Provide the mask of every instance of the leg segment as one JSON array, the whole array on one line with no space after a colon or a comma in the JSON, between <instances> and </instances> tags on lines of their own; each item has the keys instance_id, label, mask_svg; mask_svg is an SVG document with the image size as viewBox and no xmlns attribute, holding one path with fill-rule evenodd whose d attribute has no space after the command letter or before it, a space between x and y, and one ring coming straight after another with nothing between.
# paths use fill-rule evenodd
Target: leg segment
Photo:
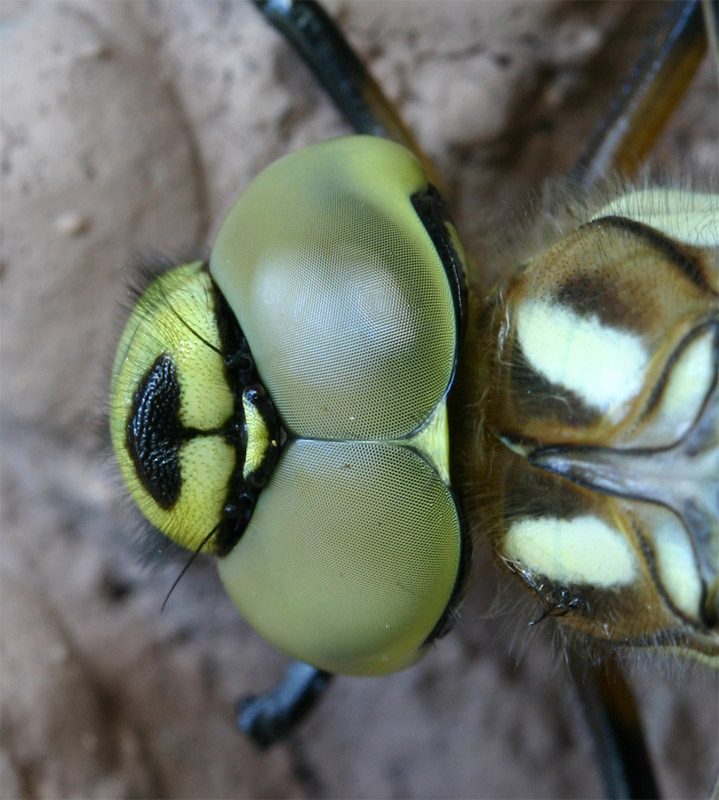
<instances>
[{"instance_id":1,"label":"leg segment","mask_svg":"<svg viewBox=\"0 0 719 800\"><path fill-rule=\"evenodd\" d=\"M647 43L627 75L608 112L593 133L571 176L573 181L583 189L589 189L604 175L615 171L629 177L633 174L663 129L671 114L683 95L706 52L707 36L701 0L673 0L648 37ZM718 3L712 2L706 5L710 30L716 34Z\"/></svg>"},{"instance_id":2,"label":"leg segment","mask_svg":"<svg viewBox=\"0 0 719 800\"><path fill-rule=\"evenodd\" d=\"M411 150L419 159L431 182L436 185L436 172L430 161L421 150L414 136L380 86L370 74L342 33L319 3L309 0L253 0L254 4L263 15L287 40L296 50L356 133L380 136L394 140Z\"/></svg>"},{"instance_id":3,"label":"leg segment","mask_svg":"<svg viewBox=\"0 0 719 800\"><path fill-rule=\"evenodd\" d=\"M646 743L637 707L630 687L615 657L610 657L604 664L587 666L583 663L571 648L568 656L570 673L574 682L593 742L596 761L604 784L607 798L611 800L630 800L634 798L658 798L660 795Z\"/></svg>"},{"instance_id":4,"label":"leg segment","mask_svg":"<svg viewBox=\"0 0 719 800\"><path fill-rule=\"evenodd\" d=\"M273 687L256 697L246 697L239 700L236 707L237 727L260 749L264 749L287 737L295 728L314 708L331 681L332 675L299 661L292 661L288 667L284 677Z\"/></svg>"}]
</instances>

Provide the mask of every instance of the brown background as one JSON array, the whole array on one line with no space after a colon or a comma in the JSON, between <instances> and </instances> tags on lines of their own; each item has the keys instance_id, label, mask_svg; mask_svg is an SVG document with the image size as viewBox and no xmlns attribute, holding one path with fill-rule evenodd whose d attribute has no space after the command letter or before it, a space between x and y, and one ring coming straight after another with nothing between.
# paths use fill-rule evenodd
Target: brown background
<instances>
[{"instance_id":1,"label":"brown background","mask_svg":"<svg viewBox=\"0 0 719 800\"><path fill-rule=\"evenodd\" d=\"M191 570L161 616L160 605L178 569L141 570L131 554L120 491L105 478L93 432L105 402L105 378L121 316L128 253L150 247L173 251L190 244L208 244L234 197L261 168L290 149L347 131L333 109L286 46L246 4L221 2L4 2L2 11L2 586L2 797L596 797L600 790L589 747L548 628L527 636L527 609L512 589L497 579L486 552L479 551L474 584L458 629L414 669L383 679L339 679L311 722L286 745L259 756L233 731L232 704L236 695L265 688L281 671L285 659L260 641L232 609L210 567ZM569 168L638 43L639 32L656 7L639 3L332 3L330 7L438 164L468 249L485 252L487 236L546 179ZM667 796L706 796L717 764L717 682L694 670L679 687L665 670L648 669L635 678ZM717 90L708 62L652 158L658 168L688 168L717 185Z\"/></svg>"}]
</instances>

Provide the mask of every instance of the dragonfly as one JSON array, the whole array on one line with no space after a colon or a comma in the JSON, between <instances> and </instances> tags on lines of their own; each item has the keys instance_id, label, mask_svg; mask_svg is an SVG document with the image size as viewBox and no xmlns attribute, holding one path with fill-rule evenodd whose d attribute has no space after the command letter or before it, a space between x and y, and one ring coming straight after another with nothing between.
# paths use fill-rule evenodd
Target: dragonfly
<instances>
[{"instance_id":1,"label":"dragonfly","mask_svg":"<svg viewBox=\"0 0 719 800\"><path fill-rule=\"evenodd\" d=\"M441 592L443 606L452 608L463 592L471 543L465 530L465 516L486 521L474 524L490 531L499 561L525 583L541 602L542 617L557 617L563 623L571 622L581 638L598 641L616 639L623 644L689 651L708 661L716 659L715 624L716 586L712 595L713 542L716 537L714 508L704 495L691 498L692 518L681 517L687 498L681 494L671 502L666 503L667 486L653 486L650 499L641 494L642 489L630 482L642 471L649 450L654 458L673 441L656 439L657 433L645 432L643 438L622 440L625 450L634 460L617 460L617 448L608 447L610 429L624 420L615 417L602 428L602 415L571 407L578 397L587 407L598 401L601 408L623 407L640 389L631 387L631 379L644 384L642 369L648 369L646 352L642 368L635 366L630 380L621 379L614 387L599 367L600 379L588 376L581 362L588 352L600 362L610 356L602 354L618 330L608 324L601 324L593 307L583 320L575 309L600 296L610 297L607 287L592 284L588 274L580 269L581 259L590 231L597 236L596 252L605 253L609 245L602 240L604 228L614 226L622 230L619 247L628 246L629 259L634 257L639 246L635 237L626 245L626 221L630 206L643 207L656 201L656 197L646 190L634 192L627 201L609 200L597 208L595 216L578 210L573 199L564 195L552 215L552 225L561 227L560 215L575 220L574 227L566 230L585 229L576 250L569 252L563 238L552 258L573 264L575 283L559 281L551 259L534 267L525 256L524 268L516 282L489 290L490 301L480 306L474 302L478 292L466 294L465 275L470 271L454 228L448 221L443 206L429 202L427 227L439 232L441 241L435 248L448 254L444 264L454 314L450 316L443 335L450 340L450 353L455 353L468 328L471 332L469 348L480 344L480 351L471 356L445 358L440 384L447 388L455 381L447 406L450 418L458 416L452 404L466 408L481 401L479 436L487 439L478 443L477 422L473 423L460 439L474 442L470 454L455 446L450 470L442 454L436 455L429 444L438 430L446 428L447 409L438 403L430 407L417 432L412 428L411 452L421 452L420 461L429 462L440 481L429 475L422 478L423 486L437 488L429 506L437 509L443 502L447 509L438 526L455 544ZM149 286L156 296L140 296L140 322L131 322L129 342L140 342L139 327L158 309L171 319L162 321L162 326L169 330L173 319L180 319L180 329L189 331L217 358L233 355L233 365L250 374L251 394L242 397L245 419L252 419L262 451L249 456L252 460L251 483L262 492L266 482L273 487L272 476L280 449L294 453L295 444L274 418L263 382L267 371L256 351L261 349L257 333L228 344L224 334L213 340L212 321L203 316L191 316L179 299L187 289L184 281L195 282L195 273L202 275L200 292L208 295L214 290L206 269L195 266L193 272L184 272L179 287L160 278ZM704 301L697 300L692 308L693 322L667 356L664 371L648 401L650 409L659 408L665 425L671 427L672 392L678 391L670 379L670 372L677 363L699 371L699 385L691 401L694 415L686 426L710 436L716 411L711 399L716 393L716 297L711 257L700 259L689 279L693 286L704 290ZM623 508L617 497L657 502L660 494L662 499L692 532L693 540L710 543L700 548L702 565L695 583L700 587L693 593L703 598L701 604L690 605L679 589L673 593L664 584L657 597L658 573L663 576L667 585L675 587L676 581L670 570L671 561L654 560L641 581L636 578L641 569L626 542L628 526L610 527L623 514L633 519L639 514L636 510ZM142 453L159 407L155 398L161 395L163 404L174 403L173 392L177 393L171 360L158 360L153 352L149 362L141 364L128 380L130 388L122 390L131 398L129 417L124 416L114 434L116 447L122 457L122 446L131 453L125 468L138 473L152 468L155 455L148 457ZM292 722L327 681L329 672L344 672L345 663L333 656L321 656L319 662L320 670L298 666L289 675L281 690L285 695L272 692L243 709L257 712L248 728L262 740L275 734L257 733L256 722L260 719L260 730L267 720L267 708L277 705L279 696L282 714L271 713L272 724ZM572 555L558 567L543 560L547 551L567 551L563 536L579 519L584 535L597 542L597 552L616 552L609 561L622 575L599 578L585 573L586 565L578 566ZM654 629L640 624L636 630L617 625L617 616L635 622L631 611L619 613L618 587L623 582L634 587L635 578L642 588L633 588L644 600L644 607L656 605L669 594L669 605L676 617L685 623L668 631L666 622L663 618ZM424 159L418 146L373 85L364 101L370 120L370 133L397 139L415 153L435 181L433 167ZM611 116L597 143L578 165L574 182L586 191L593 191L595 180L592 171L614 165L616 146L611 143L609 163L604 163L602 150L614 135ZM413 652L448 628L454 615L433 609L419 634L413 634L412 652L382 653L390 669L404 666L417 656ZM210 543L221 558L232 560L236 541L223 542L227 537L220 519L203 537L183 541L197 553ZM581 353L564 358L559 364L545 360L552 348L546 332L548 328L570 340L577 329L581 331ZM162 486L162 491L149 492L162 508L172 507L174 500L167 497L167 485L172 495L174 476L163 473L139 478L144 488ZM667 243L680 235L675 229L665 230L657 218L651 218L652 224L637 222L646 239L646 228L663 231L643 246L656 254L671 248ZM399 171L411 168L385 160L386 145L363 139L364 163L377 164L378 172L391 165ZM231 232L225 236L221 230L214 252L218 264L230 263L237 226L229 222ZM236 493L246 505L238 509L234 503L226 515L233 520L241 513L251 522L257 498L243 489ZM442 476L451 471L453 484L473 486L465 502L469 512L461 511L448 490L449 479ZM710 228L716 206L702 198L693 201L700 224ZM369 80L361 66L351 61L352 51L341 51L350 61L349 65L336 61L365 87ZM326 70L323 62L318 70L329 90L341 96L344 82ZM614 352L632 355L639 362L642 358L643 349L620 337ZM337 439L341 441L364 441L361 435L352 437L345 431L326 430L320 427L319 439ZM140 363L140 356L124 341L116 363ZM358 130L363 131L365 122L353 119L357 97L353 87L345 112ZM292 435L304 422L286 422L294 414L290 407L285 404L280 416ZM703 438L699 444L692 439L690 451L709 452L710 458L716 449L716 442L706 444ZM557 432L552 431L549 446L544 442L540 424L553 424L558 418L561 423ZM201 434L231 438L230 430L216 423L208 432L206 425ZM600 687L599 711L612 706L611 689ZM218 278L223 294L235 310L227 276ZM184 425L182 436L189 440L199 438L198 427ZM321 163L333 160L326 147L319 161L314 162L313 175L321 171ZM288 38L313 28L305 22L289 28ZM647 525L650 530L665 529L669 523L657 522L655 509ZM322 31L320 41L337 43L335 28ZM586 430L577 424L579 419L591 429L591 443L573 436L573 431L586 436ZM245 205L267 203L259 188ZM200 493L192 496L191 505L202 508L204 496ZM462 412L451 427L458 428L471 417ZM387 671L381 668L358 669L354 660L347 671ZM321 49L314 43L305 54L311 60ZM674 262L689 260L686 254L668 259L666 269ZM158 528L163 529L164 521L145 512ZM716 466L710 459L705 473L712 478ZM576 588L578 584L592 587L593 597ZM555 284L542 284L537 276L555 278ZM287 186L290 179L280 172L279 187ZM285 648L303 656L302 646L292 645ZM550 505L540 511L538 505L543 498L551 499ZM526 469L530 470L528 482L516 476ZM588 488L598 493L601 499L588 499ZM290 507L293 511L303 498L296 495ZM674 543L676 553L678 533L666 533ZM482 499L479 510L471 510L477 496ZM433 560L426 568L436 573L440 571ZM636 419L631 423L632 435L638 436ZM643 540L639 536L633 550L640 551ZM214 276L222 276L222 266L215 266ZM252 359L258 360L258 373L252 371ZM115 366L115 393L117 389L119 367ZM556 301L557 293L564 295L564 305ZM342 453L343 467L347 466L349 455ZM497 341L509 349L498 353ZM636 149L636 139L631 139L628 150ZM345 146L343 141L330 146L339 150ZM198 519L191 518L191 528L198 528ZM325 17L318 11L316 21L325 22ZM698 363L710 364L702 373ZM541 377L534 377L534 386L530 376L533 370ZM193 512L189 510L183 513L189 520ZM475 473L482 477L461 477L463 473L470 476ZM244 571L240 583L248 583ZM445 312L450 304L448 299L443 306ZM519 487L514 496L509 489ZM644 264L651 255L643 254ZM536 354L531 348L539 342ZM669 470L677 463L669 461ZM132 486L131 475L125 481ZM300 6L303 11L314 6ZM406 439L410 429L401 434ZM572 364L567 373L567 360ZM288 517L283 524L291 525ZM509 473L508 485L504 476Z\"/></svg>"}]
</instances>

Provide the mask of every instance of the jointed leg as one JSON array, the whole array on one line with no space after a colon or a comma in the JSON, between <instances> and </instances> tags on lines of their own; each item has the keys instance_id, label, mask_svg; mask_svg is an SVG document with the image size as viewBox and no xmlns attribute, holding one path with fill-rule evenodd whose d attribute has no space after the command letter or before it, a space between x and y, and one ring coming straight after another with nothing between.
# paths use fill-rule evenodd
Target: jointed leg
<instances>
[{"instance_id":1,"label":"jointed leg","mask_svg":"<svg viewBox=\"0 0 719 800\"><path fill-rule=\"evenodd\" d=\"M237 726L260 749L264 749L289 735L295 728L314 708L331 680L332 675L299 661L291 661L282 680L270 689L256 697L247 697L239 700L237 706Z\"/></svg>"},{"instance_id":2,"label":"jointed leg","mask_svg":"<svg viewBox=\"0 0 719 800\"><path fill-rule=\"evenodd\" d=\"M293 46L335 103L347 121L357 133L381 136L396 141L415 153L432 183L438 187L436 171L431 162L421 150L414 136L397 111L333 21L319 4L313 0L252 0L263 15Z\"/></svg>"},{"instance_id":3,"label":"jointed leg","mask_svg":"<svg viewBox=\"0 0 719 800\"><path fill-rule=\"evenodd\" d=\"M707 48L707 34L701 0L673 0L650 34L645 46L625 78L608 112L597 127L572 173L572 180L585 190L591 188L601 176L615 172L628 176L633 174L660 134L674 109L682 97L704 56ZM719 4L710 1L705 7L715 35Z\"/></svg>"}]
</instances>

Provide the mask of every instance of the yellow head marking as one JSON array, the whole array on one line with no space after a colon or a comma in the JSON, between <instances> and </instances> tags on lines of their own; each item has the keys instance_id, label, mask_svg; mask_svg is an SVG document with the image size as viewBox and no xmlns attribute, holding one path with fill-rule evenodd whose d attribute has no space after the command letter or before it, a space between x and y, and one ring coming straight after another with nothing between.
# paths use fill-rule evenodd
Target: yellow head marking
<instances>
[{"instance_id":1,"label":"yellow head marking","mask_svg":"<svg viewBox=\"0 0 719 800\"><path fill-rule=\"evenodd\" d=\"M222 553L239 538L266 474L258 480L257 473L276 451L278 438L269 402L253 400L265 394L255 388L243 391L242 381L256 380L242 334L202 262L177 266L151 282L137 302L121 338L114 364L111 387L111 438L121 474L136 504L148 521L180 546L196 550L212 530L217 531L209 549ZM253 483L248 491L242 481L252 472Z\"/></svg>"},{"instance_id":2,"label":"yellow head marking","mask_svg":"<svg viewBox=\"0 0 719 800\"><path fill-rule=\"evenodd\" d=\"M148 521L180 545L195 550L210 529L219 523L227 486L235 461L234 449L220 436L187 437L188 429L216 429L232 414L233 398L225 380L219 338L214 317L211 278L200 262L176 267L154 280L141 296L132 313L121 338L114 363L111 387L111 439L120 470L134 501Z\"/></svg>"}]
</instances>

